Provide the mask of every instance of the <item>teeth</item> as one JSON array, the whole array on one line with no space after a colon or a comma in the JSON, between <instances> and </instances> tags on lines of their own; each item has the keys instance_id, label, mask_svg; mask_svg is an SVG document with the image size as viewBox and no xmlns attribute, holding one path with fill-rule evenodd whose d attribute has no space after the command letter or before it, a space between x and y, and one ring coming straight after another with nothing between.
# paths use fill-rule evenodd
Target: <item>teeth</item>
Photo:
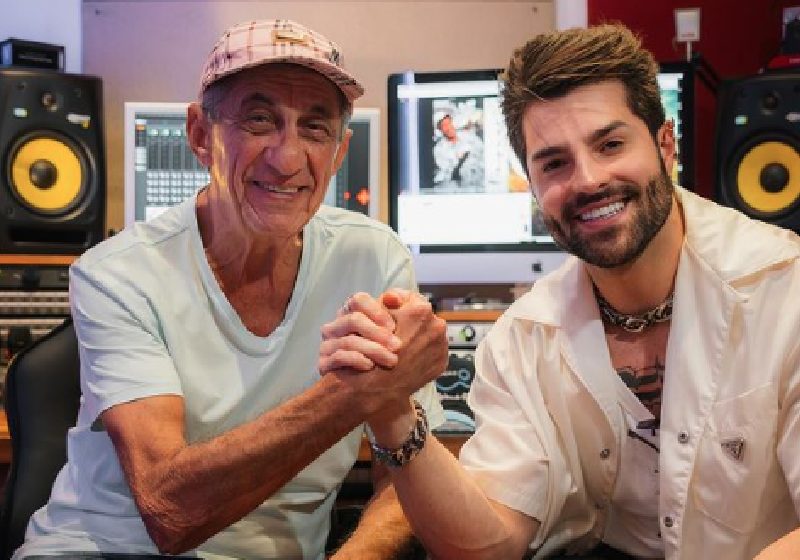
<instances>
[{"instance_id":1,"label":"teeth","mask_svg":"<svg viewBox=\"0 0 800 560\"><path fill-rule=\"evenodd\" d=\"M283 187L272 185L267 185L258 181L254 181L255 184L260 187L271 192L285 194L293 194L299 192L300 187Z\"/></svg>"},{"instance_id":2,"label":"teeth","mask_svg":"<svg viewBox=\"0 0 800 560\"><path fill-rule=\"evenodd\" d=\"M621 202L616 202L606 206L600 207L580 215L580 218L585 221L607 217L619 213L624 208L624 204Z\"/></svg>"}]
</instances>

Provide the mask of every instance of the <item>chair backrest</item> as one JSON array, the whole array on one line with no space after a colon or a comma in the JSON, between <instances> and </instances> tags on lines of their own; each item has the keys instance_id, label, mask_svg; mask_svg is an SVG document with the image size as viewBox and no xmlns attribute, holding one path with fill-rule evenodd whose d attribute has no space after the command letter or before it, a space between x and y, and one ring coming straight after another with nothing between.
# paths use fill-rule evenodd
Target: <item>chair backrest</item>
<instances>
[{"instance_id":1,"label":"chair backrest","mask_svg":"<svg viewBox=\"0 0 800 560\"><path fill-rule=\"evenodd\" d=\"M7 558L21 545L28 521L33 512L48 501L55 477L66 461L66 436L68 429L75 425L81 394L80 390L78 345L71 318L67 318L64 323L14 356L8 367L5 390L5 407L11 439L12 457L0 517L0 557Z\"/></svg>"}]
</instances>

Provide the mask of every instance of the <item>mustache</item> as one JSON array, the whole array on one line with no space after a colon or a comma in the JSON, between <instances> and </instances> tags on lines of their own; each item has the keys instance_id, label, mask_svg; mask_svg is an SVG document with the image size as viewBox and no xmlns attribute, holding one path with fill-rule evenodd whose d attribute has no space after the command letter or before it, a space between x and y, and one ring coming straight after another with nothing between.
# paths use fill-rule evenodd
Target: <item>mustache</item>
<instances>
[{"instance_id":1,"label":"mustache","mask_svg":"<svg viewBox=\"0 0 800 560\"><path fill-rule=\"evenodd\" d=\"M570 200L566 202L563 211L563 216L568 219L576 215L577 209L587 205L605 201L614 198L632 198L640 195L641 189L631 184L620 184L618 185L612 185L598 192L586 193L578 193Z\"/></svg>"}]
</instances>

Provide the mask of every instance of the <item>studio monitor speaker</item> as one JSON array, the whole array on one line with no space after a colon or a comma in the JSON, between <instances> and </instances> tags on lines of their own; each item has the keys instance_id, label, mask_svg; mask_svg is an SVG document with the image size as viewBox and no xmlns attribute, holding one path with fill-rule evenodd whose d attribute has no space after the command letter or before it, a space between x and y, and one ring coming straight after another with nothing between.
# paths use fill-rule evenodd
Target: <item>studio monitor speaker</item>
<instances>
[{"instance_id":1,"label":"studio monitor speaker","mask_svg":"<svg viewBox=\"0 0 800 560\"><path fill-rule=\"evenodd\" d=\"M42 69L0 68L0 238L0 254L78 254L103 239L106 195L102 121L102 87L100 78Z\"/></svg>"},{"instance_id":2,"label":"studio monitor speaker","mask_svg":"<svg viewBox=\"0 0 800 560\"><path fill-rule=\"evenodd\" d=\"M716 160L717 164L716 197L719 202L738 209L752 217L800 232L800 70L762 74L725 83L720 97L717 124Z\"/></svg>"}]
</instances>

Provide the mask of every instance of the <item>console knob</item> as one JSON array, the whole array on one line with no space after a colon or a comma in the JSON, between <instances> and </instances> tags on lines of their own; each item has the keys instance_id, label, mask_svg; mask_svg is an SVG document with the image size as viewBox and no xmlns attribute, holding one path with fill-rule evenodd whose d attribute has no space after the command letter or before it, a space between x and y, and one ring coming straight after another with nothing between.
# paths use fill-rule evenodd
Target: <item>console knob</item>
<instances>
[{"instance_id":1,"label":"console knob","mask_svg":"<svg viewBox=\"0 0 800 560\"><path fill-rule=\"evenodd\" d=\"M472 325L465 325L461 330L461 335L464 340L470 342L474 340L476 335L476 331Z\"/></svg>"}]
</instances>

